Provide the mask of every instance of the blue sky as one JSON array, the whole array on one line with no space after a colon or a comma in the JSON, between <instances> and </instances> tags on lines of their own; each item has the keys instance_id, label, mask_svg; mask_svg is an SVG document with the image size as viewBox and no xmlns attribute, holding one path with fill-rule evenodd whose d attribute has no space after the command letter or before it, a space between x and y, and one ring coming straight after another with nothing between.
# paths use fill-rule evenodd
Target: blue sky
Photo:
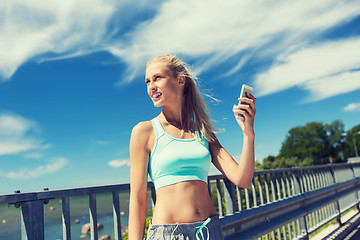
<instances>
[{"instance_id":1,"label":"blue sky","mask_svg":"<svg viewBox=\"0 0 360 240\"><path fill-rule=\"evenodd\" d=\"M57 189L122 183L129 182L129 157L128 144L132 127L140 121L150 120L159 113L147 95L144 80L145 64L151 57L167 53L175 54L190 64L194 73L198 75L201 91L211 94L222 102L218 103L206 98L217 127L221 129L217 136L225 148L238 160L241 153L242 133L233 118L232 107L236 102L243 82L254 87L254 94L257 98L256 135L256 159L260 161L269 155L277 155L289 129L313 121L328 123L338 119L343 121L347 130L360 123L360 1L236 1L175 0L163 1L102 1L94 0L62 1L49 1L43 0L29 3L21 1L1 1L0 9L0 194L7 194L19 189L23 192L40 191L44 188Z\"/></svg>"}]
</instances>

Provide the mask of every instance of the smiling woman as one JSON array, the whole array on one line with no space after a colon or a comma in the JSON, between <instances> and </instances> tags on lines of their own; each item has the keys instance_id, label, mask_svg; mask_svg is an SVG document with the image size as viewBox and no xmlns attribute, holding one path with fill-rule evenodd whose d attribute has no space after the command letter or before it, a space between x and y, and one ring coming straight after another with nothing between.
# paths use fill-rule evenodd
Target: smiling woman
<instances>
[{"instance_id":1,"label":"smiling woman","mask_svg":"<svg viewBox=\"0 0 360 240\"><path fill-rule=\"evenodd\" d=\"M129 210L129 240L142 240L144 235L147 197L147 175L149 175L154 183L156 191L156 202L153 215L147 235L147 239L160 239L169 240L173 237L181 239L223 239L219 219L208 193L207 178L211 161L228 179L240 187L248 187L253 176L254 166L254 118L256 113L255 106L256 99L251 95L237 99L248 104L242 104L233 107L234 118L239 112L245 116L243 120L235 119L244 133L243 150L241 158L241 165L237 163L227 151L221 146L215 134L215 129L207 112L207 105L196 85L195 79L180 59L171 55L164 55L152 59L147 65L145 81L148 94L156 107L162 107L161 113L150 121L142 122L133 127L130 143L130 183L131 189Z\"/></svg>"}]
</instances>

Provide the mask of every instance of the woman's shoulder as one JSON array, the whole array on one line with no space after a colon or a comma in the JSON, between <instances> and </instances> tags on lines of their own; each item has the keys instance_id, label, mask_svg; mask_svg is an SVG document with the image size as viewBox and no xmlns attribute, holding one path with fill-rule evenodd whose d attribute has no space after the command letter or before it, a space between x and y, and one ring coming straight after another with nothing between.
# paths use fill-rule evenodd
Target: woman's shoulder
<instances>
[{"instance_id":1,"label":"woman's shoulder","mask_svg":"<svg viewBox=\"0 0 360 240\"><path fill-rule=\"evenodd\" d=\"M135 125L132 130L132 135L141 135L139 136L149 135L153 132L153 128L152 123L151 121L142 121L144 122L140 122Z\"/></svg>"}]
</instances>

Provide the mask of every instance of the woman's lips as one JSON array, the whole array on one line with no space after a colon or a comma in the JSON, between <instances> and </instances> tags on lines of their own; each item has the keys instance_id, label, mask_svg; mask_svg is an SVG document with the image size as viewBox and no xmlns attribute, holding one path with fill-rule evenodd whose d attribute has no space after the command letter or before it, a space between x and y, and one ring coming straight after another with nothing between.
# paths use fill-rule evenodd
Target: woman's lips
<instances>
[{"instance_id":1,"label":"woman's lips","mask_svg":"<svg viewBox=\"0 0 360 240\"><path fill-rule=\"evenodd\" d=\"M162 94L160 93L154 93L152 94L152 98L155 102L156 101L160 98Z\"/></svg>"}]
</instances>

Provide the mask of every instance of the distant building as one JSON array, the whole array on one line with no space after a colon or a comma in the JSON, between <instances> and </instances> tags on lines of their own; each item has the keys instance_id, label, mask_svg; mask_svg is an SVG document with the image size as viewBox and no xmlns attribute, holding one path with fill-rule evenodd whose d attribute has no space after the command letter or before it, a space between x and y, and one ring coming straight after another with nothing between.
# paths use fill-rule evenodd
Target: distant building
<instances>
[{"instance_id":1,"label":"distant building","mask_svg":"<svg viewBox=\"0 0 360 240\"><path fill-rule=\"evenodd\" d=\"M360 157L350 157L352 158L348 158L348 162L351 163L355 163L360 162Z\"/></svg>"}]
</instances>

